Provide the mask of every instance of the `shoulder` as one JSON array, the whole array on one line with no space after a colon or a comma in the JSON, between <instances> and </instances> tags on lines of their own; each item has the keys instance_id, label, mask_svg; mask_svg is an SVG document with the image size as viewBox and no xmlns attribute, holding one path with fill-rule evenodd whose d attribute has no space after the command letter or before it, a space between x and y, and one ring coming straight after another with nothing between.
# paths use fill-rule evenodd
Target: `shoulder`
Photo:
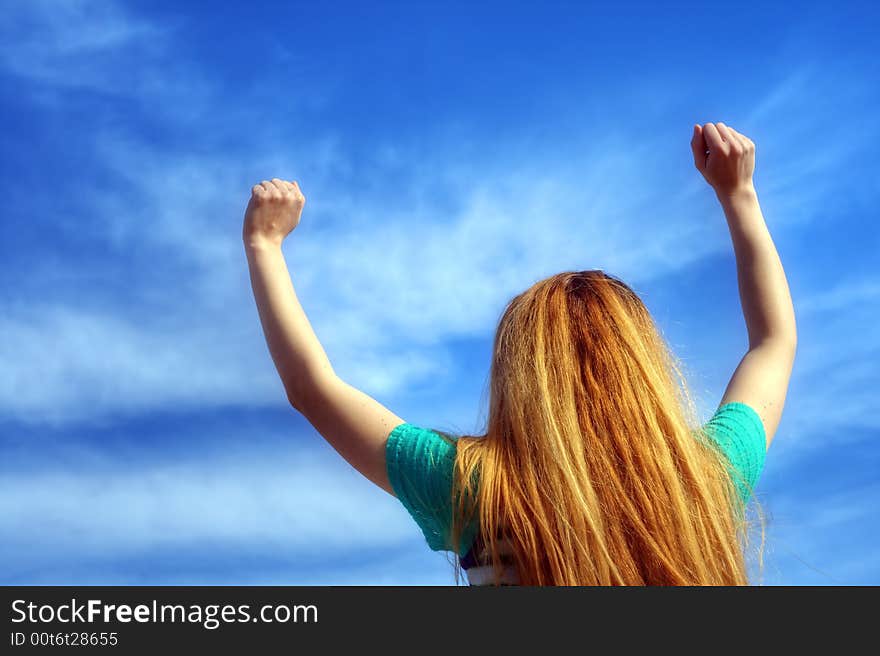
<instances>
[{"instance_id":1,"label":"shoulder","mask_svg":"<svg viewBox=\"0 0 880 656\"><path fill-rule=\"evenodd\" d=\"M457 438L438 431L406 423L397 426L390 432L386 446L386 459L389 479L395 495L418 525L432 550L454 550L449 539L453 513L452 494L455 466ZM474 520L463 530L457 553L463 557L478 533L478 520Z\"/></svg>"},{"instance_id":2,"label":"shoulder","mask_svg":"<svg viewBox=\"0 0 880 656\"><path fill-rule=\"evenodd\" d=\"M750 405L739 402L730 402L720 406L704 427L706 433L720 448L743 480L738 481L743 496L747 497L756 484L765 464L766 452L766 436L763 423L759 415Z\"/></svg>"},{"instance_id":3,"label":"shoulder","mask_svg":"<svg viewBox=\"0 0 880 656\"><path fill-rule=\"evenodd\" d=\"M386 449L398 450L427 451L441 455L445 457L450 456L454 457L456 440L450 436L435 430L408 423L401 423L390 432L386 445Z\"/></svg>"},{"instance_id":4,"label":"shoulder","mask_svg":"<svg viewBox=\"0 0 880 656\"><path fill-rule=\"evenodd\" d=\"M452 513L451 494L454 472L456 445L454 439L437 431L408 423L397 425L390 433L386 445L386 463L389 480L395 495L420 527L432 549L438 550L446 548L446 536Z\"/></svg>"},{"instance_id":5,"label":"shoulder","mask_svg":"<svg viewBox=\"0 0 880 656\"><path fill-rule=\"evenodd\" d=\"M408 423L403 423L394 428L389 434L385 447L388 472L392 483L399 482L401 475L412 473L418 475L427 469L450 468L454 464L456 448L455 440L437 431Z\"/></svg>"}]
</instances>

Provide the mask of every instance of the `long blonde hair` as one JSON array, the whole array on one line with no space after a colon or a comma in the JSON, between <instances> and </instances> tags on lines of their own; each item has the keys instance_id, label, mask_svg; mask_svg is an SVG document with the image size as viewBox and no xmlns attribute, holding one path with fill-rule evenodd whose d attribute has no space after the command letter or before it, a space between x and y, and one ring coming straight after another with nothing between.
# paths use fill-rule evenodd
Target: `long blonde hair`
<instances>
[{"instance_id":1,"label":"long blonde hair","mask_svg":"<svg viewBox=\"0 0 880 656\"><path fill-rule=\"evenodd\" d=\"M465 526L476 519L499 583L502 567L498 538L505 533L513 549L513 559L521 585L748 585L746 559L749 529L744 507L723 454L704 437L679 363L668 348L641 299L622 281L599 270L560 273L538 282L508 303L499 324L494 342L489 389L490 397L486 434L458 437L453 492L452 544L458 546ZM460 560L456 558L456 583L461 575Z\"/></svg>"}]
</instances>

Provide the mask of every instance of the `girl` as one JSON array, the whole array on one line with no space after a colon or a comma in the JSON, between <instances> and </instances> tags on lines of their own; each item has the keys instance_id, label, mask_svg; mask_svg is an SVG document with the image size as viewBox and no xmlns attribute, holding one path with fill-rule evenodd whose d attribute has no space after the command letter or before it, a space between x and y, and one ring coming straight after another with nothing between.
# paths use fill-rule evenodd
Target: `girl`
<instances>
[{"instance_id":1,"label":"girl","mask_svg":"<svg viewBox=\"0 0 880 656\"><path fill-rule=\"evenodd\" d=\"M268 346L289 400L351 465L402 503L420 527L431 549L454 552L471 585L747 585L745 511L780 420L796 350L795 316L784 271L760 209L753 181L755 145L749 138L720 122L695 125L691 143L695 166L715 192L726 217L736 257L738 280L749 345L712 418L700 428L680 369L639 297L624 282L599 270L560 273L538 282L509 302L496 331L491 370L488 426L482 435L456 437L410 424L337 376L298 301L281 250L281 242L298 224L305 200L297 183L274 178L254 186L245 215L243 236L255 299Z\"/></svg>"}]
</instances>

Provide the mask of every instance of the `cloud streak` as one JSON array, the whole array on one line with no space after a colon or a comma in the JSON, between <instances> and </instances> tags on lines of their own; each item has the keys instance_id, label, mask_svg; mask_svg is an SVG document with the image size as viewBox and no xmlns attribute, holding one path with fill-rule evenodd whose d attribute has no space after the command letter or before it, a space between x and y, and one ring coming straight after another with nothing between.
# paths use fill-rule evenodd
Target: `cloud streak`
<instances>
[{"instance_id":1,"label":"cloud streak","mask_svg":"<svg viewBox=\"0 0 880 656\"><path fill-rule=\"evenodd\" d=\"M162 24L133 15L122 3L100 0L74 0L70 2L54 2L50 0L34 0L30 2L14 3L6 8L0 42L0 69L31 84L34 99L55 104L62 101L61 92L74 90L144 99L158 95L186 97L191 106L198 94L207 92L210 86L206 78L190 69L188 63L173 62L175 50L181 46L180 25L166 19Z\"/></svg>"},{"instance_id":2,"label":"cloud streak","mask_svg":"<svg viewBox=\"0 0 880 656\"><path fill-rule=\"evenodd\" d=\"M48 310L40 329L29 333L26 322L7 320L11 371L0 406L24 419L75 417L74 408L91 407L98 412L133 406L142 410L198 399L214 403L232 402L242 380L259 381L239 401L256 402L273 394L265 366L258 342L240 238L241 212L251 182L278 172L313 171L312 181L302 180L308 200L303 222L284 247L305 308L340 373L372 393L389 393L448 368L450 355L443 341L462 336L489 336L506 300L539 278L564 269L604 268L637 285L730 247L720 221L706 222L711 199L691 186L672 196L662 190L676 179L659 168L645 168L659 148L651 141L628 147L615 135L594 143L581 159L555 161L551 152L531 152L530 159L467 162L452 145L426 158L400 144L360 163L357 176L369 180L389 179L400 161L421 161L404 180L410 205L385 201L388 189L345 184L344 174L355 168L333 134L297 140L295 149L280 148L276 141L258 143L245 162L239 154L164 152L129 137L105 131L96 135L95 155L120 183L112 191L81 189L80 200L95 219L86 228L117 251L152 249L175 263L189 295L160 293L155 284L175 284L145 271L132 271L130 285L155 300L166 321L160 334L152 334L135 311L77 309L60 304ZM66 335L52 353L56 365L40 367L39 382L26 374L49 333ZM100 336L91 349L80 348L76 331L79 325ZM829 168L838 160L825 156L818 166ZM438 194L448 199L443 205L430 201ZM98 391L104 387L121 391L117 396ZM777 211L773 220L786 221L786 213ZM69 292L89 296L90 290L80 288ZM12 385L23 392L19 397L9 393ZM34 316L43 305L26 310Z\"/></svg>"},{"instance_id":3,"label":"cloud streak","mask_svg":"<svg viewBox=\"0 0 880 656\"><path fill-rule=\"evenodd\" d=\"M351 554L352 549L381 553L422 537L401 505L349 468L340 466L334 453L298 446L246 449L230 446L225 454L208 457L197 456L127 465L96 452L87 459L80 457L76 470L43 468L4 475L0 483L0 513L5 518L2 530L3 580L16 581L21 572L49 570L74 572L79 563L137 558L146 553L180 550L212 544L222 551L258 554L257 558L291 560L327 562ZM57 544L66 545L63 555L58 552ZM212 556L204 553L205 562L210 564Z\"/></svg>"}]
</instances>

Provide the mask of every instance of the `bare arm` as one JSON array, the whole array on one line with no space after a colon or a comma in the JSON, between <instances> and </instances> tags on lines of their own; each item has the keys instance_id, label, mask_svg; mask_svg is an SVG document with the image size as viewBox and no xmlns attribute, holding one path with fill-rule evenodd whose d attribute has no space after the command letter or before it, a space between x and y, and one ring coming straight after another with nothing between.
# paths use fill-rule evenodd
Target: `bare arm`
<instances>
[{"instance_id":1,"label":"bare arm","mask_svg":"<svg viewBox=\"0 0 880 656\"><path fill-rule=\"evenodd\" d=\"M335 372L306 315L298 300L280 245L263 241L254 241L244 245L253 292L265 338L272 358L285 389L289 401L294 405L304 397L313 381L335 376Z\"/></svg>"},{"instance_id":2,"label":"bare arm","mask_svg":"<svg viewBox=\"0 0 880 656\"><path fill-rule=\"evenodd\" d=\"M387 474L385 460L385 444L390 431L404 421L371 397L347 384L337 376L298 299L281 248L282 240L297 226L305 200L297 184L275 179L254 186L245 218L243 237L252 287L261 323L269 350L291 405L305 416L334 449L367 478L393 495Z\"/></svg>"},{"instance_id":3,"label":"bare arm","mask_svg":"<svg viewBox=\"0 0 880 656\"><path fill-rule=\"evenodd\" d=\"M749 347L734 373L719 404L737 401L750 405L758 412L764 424L768 448L780 423L796 351L797 335L794 309L783 266L764 219L752 180L755 146L750 139L722 123L709 124L695 134L693 145L697 167L714 188L727 220L736 258L738 282L741 304L748 333Z\"/></svg>"},{"instance_id":4,"label":"bare arm","mask_svg":"<svg viewBox=\"0 0 880 656\"><path fill-rule=\"evenodd\" d=\"M752 187L727 195L719 195L719 200L726 216L736 258L739 292L748 334L750 350L768 341L783 341L793 346L796 341L796 329L794 309L785 273L779 256L762 214L756 190Z\"/></svg>"}]
</instances>

